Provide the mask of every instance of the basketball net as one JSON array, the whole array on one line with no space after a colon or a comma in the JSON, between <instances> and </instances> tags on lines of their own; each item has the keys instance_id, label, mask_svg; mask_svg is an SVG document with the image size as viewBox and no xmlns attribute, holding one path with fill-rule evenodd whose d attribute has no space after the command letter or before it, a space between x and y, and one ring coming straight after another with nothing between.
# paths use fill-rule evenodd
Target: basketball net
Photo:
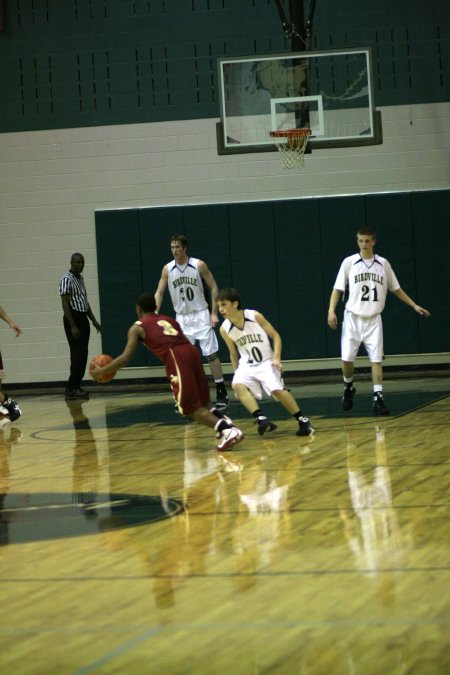
<instances>
[{"instance_id":1,"label":"basketball net","mask_svg":"<svg viewBox=\"0 0 450 675\"><path fill-rule=\"evenodd\" d=\"M310 128L298 128L300 129L276 130L270 131L269 133L282 157L283 167L289 169L303 166L304 162L304 155L311 133Z\"/></svg>"}]
</instances>

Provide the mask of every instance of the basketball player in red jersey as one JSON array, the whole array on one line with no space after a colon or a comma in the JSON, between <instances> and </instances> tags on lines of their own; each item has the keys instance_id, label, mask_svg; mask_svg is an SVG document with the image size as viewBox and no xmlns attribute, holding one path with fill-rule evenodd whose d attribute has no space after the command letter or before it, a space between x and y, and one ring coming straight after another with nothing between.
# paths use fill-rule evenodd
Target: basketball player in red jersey
<instances>
[{"instance_id":1,"label":"basketball player in red jersey","mask_svg":"<svg viewBox=\"0 0 450 675\"><path fill-rule=\"evenodd\" d=\"M143 343L150 351L164 363L167 376L180 412L183 415L192 417L196 422L215 429L220 440L217 446L218 451L227 450L244 439L242 431L235 426L230 419L214 408L210 408L209 384L203 368L200 353L185 336L176 320L170 317L156 313L156 304L154 296L144 292L137 300L136 309L139 320L129 328L127 343L122 353L106 366L90 369L90 375L97 381L102 375L116 371L124 367L134 355L139 344Z\"/></svg>"}]
</instances>

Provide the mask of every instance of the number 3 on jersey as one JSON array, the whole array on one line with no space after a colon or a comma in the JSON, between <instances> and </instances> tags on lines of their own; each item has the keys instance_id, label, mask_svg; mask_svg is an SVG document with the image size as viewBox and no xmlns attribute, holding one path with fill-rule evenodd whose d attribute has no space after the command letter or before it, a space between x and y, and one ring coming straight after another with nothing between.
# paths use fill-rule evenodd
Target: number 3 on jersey
<instances>
[{"instance_id":1,"label":"number 3 on jersey","mask_svg":"<svg viewBox=\"0 0 450 675\"><path fill-rule=\"evenodd\" d=\"M158 320L157 323L158 326L162 327L164 335L170 335L174 336L178 335L178 330L174 327L167 321L163 320Z\"/></svg>"}]
</instances>

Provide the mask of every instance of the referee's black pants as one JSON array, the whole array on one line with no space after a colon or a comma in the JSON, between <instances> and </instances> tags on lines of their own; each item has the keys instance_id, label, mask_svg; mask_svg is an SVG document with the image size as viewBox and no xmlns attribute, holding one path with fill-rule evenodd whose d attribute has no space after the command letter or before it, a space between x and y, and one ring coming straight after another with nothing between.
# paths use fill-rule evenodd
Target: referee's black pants
<instances>
[{"instance_id":1,"label":"referee's black pants","mask_svg":"<svg viewBox=\"0 0 450 675\"><path fill-rule=\"evenodd\" d=\"M88 349L90 334L90 323L86 313L82 312L77 312L72 309L72 314L75 322L80 332L80 339L75 339L72 334L71 328L69 323L65 316L63 317L64 327L70 350L70 376L67 385L67 389L79 389L85 373L88 356Z\"/></svg>"}]
</instances>

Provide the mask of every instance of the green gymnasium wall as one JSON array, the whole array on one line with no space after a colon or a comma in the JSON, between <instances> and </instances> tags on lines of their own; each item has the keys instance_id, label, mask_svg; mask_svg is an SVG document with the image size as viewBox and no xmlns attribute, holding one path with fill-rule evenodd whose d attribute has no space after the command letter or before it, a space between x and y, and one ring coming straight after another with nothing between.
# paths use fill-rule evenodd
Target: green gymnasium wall
<instances>
[{"instance_id":1,"label":"green gymnasium wall","mask_svg":"<svg viewBox=\"0 0 450 675\"><path fill-rule=\"evenodd\" d=\"M274 0L25 0L3 0L2 28L0 36L0 133L5 132L208 118L219 118L219 98L217 72L217 57L290 52L290 40L286 40ZM368 47L372 49L375 104L379 106L442 102L448 100L450 84L450 3L440 0L364 0L318 0L314 17L312 50ZM309 3L304 0L305 13L309 12ZM287 15L290 2L283 0Z\"/></svg>"},{"instance_id":2,"label":"green gymnasium wall","mask_svg":"<svg viewBox=\"0 0 450 675\"><path fill-rule=\"evenodd\" d=\"M339 331L330 331L326 322L329 297L342 259L357 251L355 236L357 229L364 223L376 229L378 241L376 252L389 259L404 291L433 314L431 320L422 319L390 293L384 313L386 355L447 352L450 344L450 317L447 294L450 287L450 268L439 264L440 255L447 256L448 228L444 215L450 212L450 190L431 191L227 204L96 211L96 230L103 351L115 355L123 349L128 328L135 319L135 299L143 291L155 292L163 265L171 259L170 236L179 231L188 237L190 255L206 260L220 287L233 286L239 289L245 306L260 310L283 335L283 360L316 359L339 356ZM154 365L159 362L142 348L131 365ZM161 311L174 316L168 290ZM228 353L221 344L220 357L228 362Z\"/></svg>"}]
</instances>

